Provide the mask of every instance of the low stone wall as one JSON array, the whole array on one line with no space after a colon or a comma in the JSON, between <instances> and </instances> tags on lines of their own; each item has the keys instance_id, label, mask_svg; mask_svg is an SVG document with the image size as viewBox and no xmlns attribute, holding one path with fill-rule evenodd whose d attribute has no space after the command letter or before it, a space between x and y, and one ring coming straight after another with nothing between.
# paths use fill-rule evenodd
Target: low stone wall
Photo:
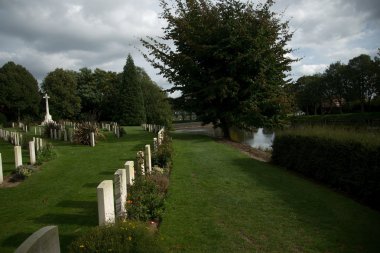
<instances>
[{"instance_id":1,"label":"low stone wall","mask_svg":"<svg viewBox=\"0 0 380 253\"><path fill-rule=\"evenodd\" d=\"M42 228L34 233L29 237L16 249L15 253L60 253L60 248L58 228L57 226L47 226Z\"/></svg>"}]
</instances>

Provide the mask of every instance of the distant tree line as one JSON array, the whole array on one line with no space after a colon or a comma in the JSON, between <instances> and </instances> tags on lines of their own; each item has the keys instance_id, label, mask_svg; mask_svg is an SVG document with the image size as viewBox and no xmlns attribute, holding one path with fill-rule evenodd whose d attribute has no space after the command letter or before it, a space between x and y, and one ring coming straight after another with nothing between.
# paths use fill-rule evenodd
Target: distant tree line
<instances>
[{"instance_id":1,"label":"distant tree line","mask_svg":"<svg viewBox=\"0 0 380 253\"><path fill-rule=\"evenodd\" d=\"M344 64L339 61L331 64L324 72L308 76L302 76L293 84L286 86L289 95L293 97L298 108L307 114L319 114L332 113L353 112L358 111L362 112L367 111L380 111L380 48L378 55L372 59L369 55L362 54L349 60L348 64Z\"/></svg>"},{"instance_id":2,"label":"distant tree line","mask_svg":"<svg viewBox=\"0 0 380 253\"><path fill-rule=\"evenodd\" d=\"M0 122L22 120L42 120L45 112L42 96L45 91L50 96L49 107L54 120L64 119L73 120L108 121L116 121L124 125L138 125L142 123L148 123L166 125L170 125L172 116L171 108L166 93L155 83L151 79L143 69L135 66L132 58L129 54L122 73L118 73L99 69L92 70L88 68L83 68L78 71L66 70L58 68L46 75L39 90L37 81L30 72L20 65L10 62L0 68Z\"/></svg>"}]
</instances>

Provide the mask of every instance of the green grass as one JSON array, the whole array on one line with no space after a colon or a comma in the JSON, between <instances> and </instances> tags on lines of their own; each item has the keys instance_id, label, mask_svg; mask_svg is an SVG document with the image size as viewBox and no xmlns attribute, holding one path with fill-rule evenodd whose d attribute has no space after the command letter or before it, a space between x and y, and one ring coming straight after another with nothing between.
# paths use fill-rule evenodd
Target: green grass
<instances>
[{"instance_id":1,"label":"green grass","mask_svg":"<svg viewBox=\"0 0 380 253\"><path fill-rule=\"evenodd\" d=\"M142 149L144 145L152 142L153 135L143 131L138 127L128 127L126 136L118 140L111 133L106 140L99 143L93 148L87 146L73 145L62 142L53 142L58 155L56 159L43 164L41 171L35 173L28 179L15 188L0 188L0 253L12 252L31 234L42 227L53 224L58 225L62 249L64 253L68 244L77 236L98 224L96 192L96 187L102 180L113 179L113 174L118 168L122 168L126 160L134 160L138 150ZM13 148L10 144L0 141L0 149L3 159L4 176L8 174L14 169L14 159ZM28 162L28 152L24 149L24 163Z\"/></svg>"},{"instance_id":2,"label":"green grass","mask_svg":"<svg viewBox=\"0 0 380 253\"><path fill-rule=\"evenodd\" d=\"M167 208L160 229L165 244L172 252L378 252L380 248L380 214L324 187L311 182L289 172L271 165L255 161L228 146L218 143L207 137L192 135L174 134L175 156L168 197L166 202ZM55 160L45 163L40 171L15 188L0 188L0 252L11 252L31 234L45 225L58 224L62 251L65 252L67 245L75 238L98 224L96 196L96 187L103 179L112 179L116 169L121 168L126 160L134 160L136 152L146 144L152 142L153 135L136 128L127 128L127 135L118 141L111 135L94 148L83 146L54 142L58 156ZM0 141L0 151L3 156L4 175L10 173L14 166L13 147L5 142ZM24 163L28 153L24 150Z\"/></svg>"},{"instance_id":3,"label":"green grass","mask_svg":"<svg viewBox=\"0 0 380 253\"><path fill-rule=\"evenodd\" d=\"M172 172L166 211L160 229L161 234L167 247L173 252L346 252L380 252L380 214L350 199L292 173L269 164L256 161L230 147L216 142L207 137L181 134L174 134L174 168Z\"/></svg>"}]
</instances>

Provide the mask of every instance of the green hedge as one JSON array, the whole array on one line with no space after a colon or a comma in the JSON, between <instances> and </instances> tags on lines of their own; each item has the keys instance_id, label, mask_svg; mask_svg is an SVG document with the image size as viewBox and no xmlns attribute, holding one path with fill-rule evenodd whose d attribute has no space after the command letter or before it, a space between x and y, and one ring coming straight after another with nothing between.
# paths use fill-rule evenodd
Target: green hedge
<instances>
[{"instance_id":1,"label":"green hedge","mask_svg":"<svg viewBox=\"0 0 380 253\"><path fill-rule=\"evenodd\" d=\"M289 118L293 126L304 125L337 125L342 126L340 125L355 126L380 126L380 112L374 113L360 113L338 114L315 115L301 116L296 116Z\"/></svg>"},{"instance_id":2,"label":"green hedge","mask_svg":"<svg viewBox=\"0 0 380 253\"><path fill-rule=\"evenodd\" d=\"M354 140L329 138L318 136L307 136L289 132L276 135L273 145L272 161L276 164L298 172L306 176L317 180L343 192L347 193L357 199L379 210L380 210L380 144L376 145L368 145Z\"/></svg>"}]
</instances>

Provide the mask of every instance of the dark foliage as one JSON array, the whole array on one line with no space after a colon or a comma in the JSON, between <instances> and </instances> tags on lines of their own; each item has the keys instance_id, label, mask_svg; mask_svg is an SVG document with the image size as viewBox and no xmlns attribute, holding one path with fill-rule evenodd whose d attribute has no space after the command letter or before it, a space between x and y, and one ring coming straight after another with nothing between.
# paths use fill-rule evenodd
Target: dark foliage
<instances>
[{"instance_id":1,"label":"dark foliage","mask_svg":"<svg viewBox=\"0 0 380 253\"><path fill-rule=\"evenodd\" d=\"M367 145L351 140L339 140L332 138L326 138L315 136L302 136L295 134L281 134L276 136L273 145L273 151L272 160L276 164L298 172L308 177L312 178L351 195L359 200L364 202L380 211L380 145Z\"/></svg>"},{"instance_id":2,"label":"dark foliage","mask_svg":"<svg viewBox=\"0 0 380 253\"><path fill-rule=\"evenodd\" d=\"M256 6L249 2L222 0L216 2L212 1L200 0L191 1L177 0L172 4L168 1L162 0L161 4L163 8L162 18L167 21L162 40L149 37L141 41L150 53L143 56L175 86L169 91L180 91L184 102L186 106L185 111L194 112L203 123L213 123L215 127L220 126L227 137L229 127L234 126L244 127L251 126L261 126L275 123L282 110L278 102L282 85L286 83L286 71L290 70L290 64L295 61L285 56L293 50L286 47L292 36L288 29L288 23L281 21L278 15L270 10L274 2L270 0Z\"/></svg>"}]
</instances>

